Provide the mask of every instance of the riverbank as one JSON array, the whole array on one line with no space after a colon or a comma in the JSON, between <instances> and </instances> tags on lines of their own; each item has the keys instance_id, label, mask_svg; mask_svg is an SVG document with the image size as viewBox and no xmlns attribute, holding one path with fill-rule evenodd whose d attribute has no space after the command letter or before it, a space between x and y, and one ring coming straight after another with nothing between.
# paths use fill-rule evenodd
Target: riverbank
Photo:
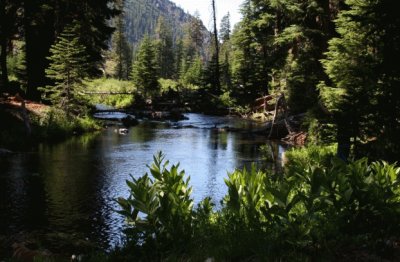
<instances>
[{"instance_id":1,"label":"riverbank","mask_svg":"<svg viewBox=\"0 0 400 262\"><path fill-rule=\"evenodd\" d=\"M128 129L128 133L122 135L116 132L114 126L105 129L100 132L88 133L55 143L42 143L35 151L27 153L18 153L0 158L0 233L8 241L4 247L12 253L11 245L15 242L35 242L38 250L47 249L54 254L65 254L67 258L74 254L88 254L88 251L79 249L75 244L87 239L103 250L110 250L110 247L123 243L120 237L123 233L124 221L114 210L118 209L114 200L118 197L127 195L126 180L132 175L139 179L146 171L146 165L151 163L154 153L161 150L167 154L172 163L181 163L192 178L193 194L196 203L210 195L216 202L224 196L225 192L224 180L227 176L227 171L250 166L253 161L263 166L265 161L259 152L260 146L265 144L265 136L258 136L252 133L230 132L214 128L216 126L228 126L240 128L250 127L251 123L237 118L209 116L197 114L185 114L190 119L178 122L142 121L137 125ZM273 144L276 154L284 150L277 144ZM14 238L22 231L26 237Z\"/></svg>"},{"instance_id":2,"label":"riverbank","mask_svg":"<svg viewBox=\"0 0 400 262\"><path fill-rule=\"evenodd\" d=\"M101 129L98 121L86 116L80 117L68 118L64 111L43 104L27 100L22 100L18 95L14 96L7 96L3 95L0 99L0 148L10 150L26 148L39 142L46 141L59 141L71 136Z\"/></svg>"}]
</instances>

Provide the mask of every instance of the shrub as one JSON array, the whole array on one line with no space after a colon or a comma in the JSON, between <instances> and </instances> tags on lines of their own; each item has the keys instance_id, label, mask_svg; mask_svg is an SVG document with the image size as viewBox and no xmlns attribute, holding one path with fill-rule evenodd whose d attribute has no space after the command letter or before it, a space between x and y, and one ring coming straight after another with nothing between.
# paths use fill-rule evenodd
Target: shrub
<instances>
[{"instance_id":1,"label":"shrub","mask_svg":"<svg viewBox=\"0 0 400 262\"><path fill-rule=\"evenodd\" d=\"M102 78L91 80L86 82L87 87L87 91L92 92L136 92L136 88L130 81L126 81L114 79ZM110 106L117 108L126 108L134 103L134 94L122 94L120 95L93 95L87 96L90 104L94 105L98 104L102 104Z\"/></svg>"},{"instance_id":2,"label":"shrub","mask_svg":"<svg viewBox=\"0 0 400 262\"><path fill-rule=\"evenodd\" d=\"M154 157L154 163L149 167L152 178L147 174L137 179L132 177L132 181L126 181L130 191L130 195L128 199L120 198L117 200L122 209L119 213L125 217L129 225L128 234L128 238L151 249L157 247L162 250L167 248L175 250L179 250L183 248L191 237L191 224L193 212L193 201L190 196L192 190L189 186L189 178L184 179L184 171L179 171L179 165L174 165L168 170L168 161L164 162L164 156L160 153Z\"/></svg>"},{"instance_id":3,"label":"shrub","mask_svg":"<svg viewBox=\"0 0 400 262\"><path fill-rule=\"evenodd\" d=\"M225 182L228 188L227 194L221 202L221 207L215 211L209 198L204 199L195 209L190 195L189 178L184 178L184 171L178 172L178 165L167 168L168 164L161 153L154 157L154 164L149 168L153 178L146 174L140 178L127 181L131 193L128 199L119 198L118 202L122 208L120 214L124 215L129 224L128 237L141 252L137 254L157 254L157 258L183 259L186 255L195 260L204 260L210 256L218 260L232 260L232 261L265 259L276 260L340 259L340 250L345 250L352 246L364 249L368 253L390 250L389 240L400 233L400 185L399 180L400 168L395 165L382 162L368 163L366 158L348 164L332 156L334 146L322 149L312 148L291 151L291 163L281 176L274 176L253 166L250 170L236 170L229 174Z\"/></svg>"}]
</instances>

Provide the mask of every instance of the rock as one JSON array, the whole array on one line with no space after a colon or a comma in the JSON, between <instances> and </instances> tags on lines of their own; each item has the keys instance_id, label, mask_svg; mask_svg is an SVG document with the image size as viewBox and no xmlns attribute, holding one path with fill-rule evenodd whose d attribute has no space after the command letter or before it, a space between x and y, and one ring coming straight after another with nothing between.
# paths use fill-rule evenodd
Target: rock
<instances>
[{"instance_id":1,"label":"rock","mask_svg":"<svg viewBox=\"0 0 400 262\"><path fill-rule=\"evenodd\" d=\"M134 117L130 115L126 116L126 117L121 119L122 124L126 127L129 127L137 125L139 123L137 119Z\"/></svg>"},{"instance_id":2,"label":"rock","mask_svg":"<svg viewBox=\"0 0 400 262\"><path fill-rule=\"evenodd\" d=\"M0 155L3 155L12 154L12 151L6 149L0 148Z\"/></svg>"},{"instance_id":3,"label":"rock","mask_svg":"<svg viewBox=\"0 0 400 262\"><path fill-rule=\"evenodd\" d=\"M48 250L33 250L27 247L26 247L25 243L14 243L12 246L13 250L13 254L12 258L17 261L27 261L25 262L36 261L48 260L54 257L53 256Z\"/></svg>"},{"instance_id":4,"label":"rock","mask_svg":"<svg viewBox=\"0 0 400 262\"><path fill-rule=\"evenodd\" d=\"M120 134L120 135L124 135L128 134L129 130L126 128L117 128L119 129L115 129L114 132Z\"/></svg>"}]
</instances>

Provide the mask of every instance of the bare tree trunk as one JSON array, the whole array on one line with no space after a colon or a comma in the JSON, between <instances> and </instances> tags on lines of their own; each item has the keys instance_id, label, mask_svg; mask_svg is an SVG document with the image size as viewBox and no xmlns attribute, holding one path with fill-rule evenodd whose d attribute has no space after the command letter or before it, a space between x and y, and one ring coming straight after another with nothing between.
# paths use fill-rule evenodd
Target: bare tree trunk
<instances>
[{"instance_id":1,"label":"bare tree trunk","mask_svg":"<svg viewBox=\"0 0 400 262\"><path fill-rule=\"evenodd\" d=\"M272 122L270 132L268 138L270 138L272 134L274 126L276 122L278 116L278 112L280 108L283 110L284 116L284 122L287 130L290 135L293 131L288 120L288 113L287 109L286 100L284 94L282 93L277 99L275 106L273 121Z\"/></svg>"},{"instance_id":2,"label":"bare tree trunk","mask_svg":"<svg viewBox=\"0 0 400 262\"><path fill-rule=\"evenodd\" d=\"M1 19L0 30L0 41L1 41L0 45L1 51L0 55L0 59L1 75L2 75L0 85L0 91L5 89L8 85L9 80L8 80L7 59L7 41L5 23L5 4L3 0L1 0L0 3L0 15Z\"/></svg>"},{"instance_id":3,"label":"bare tree trunk","mask_svg":"<svg viewBox=\"0 0 400 262\"><path fill-rule=\"evenodd\" d=\"M215 93L218 94L219 94L221 90L220 77L220 73L219 54L219 45L218 34L216 18L216 11L215 0L212 0L213 20L213 24L214 30L213 35L214 33L215 53L215 90L216 88Z\"/></svg>"},{"instance_id":4,"label":"bare tree trunk","mask_svg":"<svg viewBox=\"0 0 400 262\"><path fill-rule=\"evenodd\" d=\"M1 86L0 90L5 90L8 85L9 81L8 77L7 62L7 41L5 37L3 36L2 35L0 42L1 40L1 51L0 58L1 76Z\"/></svg>"}]
</instances>

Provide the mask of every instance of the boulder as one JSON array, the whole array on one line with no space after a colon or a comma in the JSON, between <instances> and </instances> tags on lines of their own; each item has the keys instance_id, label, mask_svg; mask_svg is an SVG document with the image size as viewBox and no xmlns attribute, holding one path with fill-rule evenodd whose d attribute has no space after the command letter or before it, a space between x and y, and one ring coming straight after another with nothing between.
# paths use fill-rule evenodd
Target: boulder
<instances>
[{"instance_id":1,"label":"boulder","mask_svg":"<svg viewBox=\"0 0 400 262\"><path fill-rule=\"evenodd\" d=\"M130 115L127 116L121 119L122 124L126 127L129 127L137 125L139 123L137 119L134 117Z\"/></svg>"}]
</instances>

